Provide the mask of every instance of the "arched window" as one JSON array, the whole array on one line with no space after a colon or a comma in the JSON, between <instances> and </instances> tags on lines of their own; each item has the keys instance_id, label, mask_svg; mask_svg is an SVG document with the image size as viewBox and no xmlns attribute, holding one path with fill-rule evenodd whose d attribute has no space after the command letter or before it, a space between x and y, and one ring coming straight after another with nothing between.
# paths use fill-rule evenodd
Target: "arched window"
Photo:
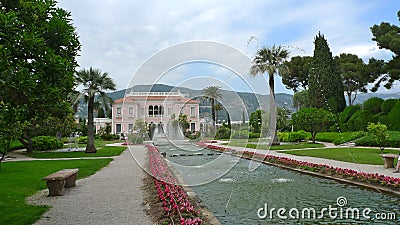
<instances>
[{"instance_id":1,"label":"arched window","mask_svg":"<svg viewBox=\"0 0 400 225\"><path fill-rule=\"evenodd\" d=\"M156 106L154 106L154 115L157 116L159 115L159 108L156 104Z\"/></svg>"},{"instance_id":2,"label":"arched window","mask_svg":"<svg viewBox=\"0 0 400 225\"><path fill-rule=\"evenodd\" d=\"M153 107L151 104L149 107L149 117L153 117Z\"/></svg>"},{"instance_id":3,"label":"arched window","mask_svg":"<svg viewBox=\"0 0 400 225\"><path fill-rule=\"evenodd\" d=\"M164 115L164 110L163 106L159 106L159 113L160 115Z\"/></svg>"}]
</instances>

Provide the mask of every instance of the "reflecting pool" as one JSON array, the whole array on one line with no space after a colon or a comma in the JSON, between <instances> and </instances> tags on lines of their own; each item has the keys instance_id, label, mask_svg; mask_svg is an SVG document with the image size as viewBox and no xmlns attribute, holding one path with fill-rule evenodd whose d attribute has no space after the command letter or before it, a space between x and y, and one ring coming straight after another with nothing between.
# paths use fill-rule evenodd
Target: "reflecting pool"
<instances>
[{"instance_id":1,"label":"reflecting pool","mask_svg":"<svg viewBox=\"0 0 400 225\"><path fill-rule=\"evenodd\" d=\"M222 224L400 224L399 197L390 196L367 189L354 186L327 179L320 178L263 164L254 171L249 171L249 164L248 160L225 154L219 155L212 155L212 151L193 146L178 147L168 146L158 146L160 152L167 152L167 158L179 173L185 182L189 184L203 202ZM390 219L378 221L376 217L385 217Z\"/></svg>"}]
</instances>

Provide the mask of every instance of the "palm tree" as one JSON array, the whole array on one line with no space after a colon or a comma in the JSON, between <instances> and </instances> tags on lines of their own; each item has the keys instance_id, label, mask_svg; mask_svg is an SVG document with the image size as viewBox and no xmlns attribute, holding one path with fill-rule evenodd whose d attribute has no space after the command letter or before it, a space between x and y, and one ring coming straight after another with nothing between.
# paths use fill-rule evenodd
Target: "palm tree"
<instances>
[{"instance_id":1,"label":"palm tree","mask_svg":"<svg viewBox=\"0 0 400 225\"><path fill-rule=\"evenodd\" d=\"M222 110L223 108L222 104L218 103L216 103L214 107L214 108L216 112L216 121L218 121L218 112Z\"/></svg>"},{"instance_id":2,"label":"palm tree","mask_svg":"<svg viewBox=\"0 0 400 225\"><path fill-rule=\"evenodd\" d=\"M284 71L284 64L289 56L289 51L281 45L277 46L274 45L270 48L264 47L257 51L255 58L253 60L252 65L250 70L250 74L254 76L258 74L264 75L267 71L269 77L270 99L270 111L271 109L270 118L270 129L274 132L273 136L272 145L280 145L279 141L277 137L276 120L276 109L275 100L274 81L274 77L275 73L280 74Z\"/></svg>"},{"instance_id":3,"label":"palm tree","mask_svg":"<svg viewBox=\"0 0 400 225\"><path fill-rule=\"evenodd\" d=\"M213 124L214 129L216 125L216 123L215 100L221 98L222 96L221 91L221 87L217 86L210 86L202 90L202 93L204 97L210 101L212 114Z\"/></svg>"},{"instance_id":4,"label":"palm tree","mask_svg":"<svg viewBox=\"0 0 400 225\"><path fill-rule=\"evenodd\" d=\"M98 69L91 68L88 70L83 69L77 72L75 78L78 85L82 85L84 89L81 91L80 95L83 95L85 100L88 104L88 130L87 135L88 139L86 148L85 153L96 153L96 149L94 143L94 135L93 114L95 106L95 97L97 93L101 99L105 99L107 94L103 91L110 90L116 90L116 86L113 81L108 75L107 73L103 73Z\"/></svg>"}]
</instances>

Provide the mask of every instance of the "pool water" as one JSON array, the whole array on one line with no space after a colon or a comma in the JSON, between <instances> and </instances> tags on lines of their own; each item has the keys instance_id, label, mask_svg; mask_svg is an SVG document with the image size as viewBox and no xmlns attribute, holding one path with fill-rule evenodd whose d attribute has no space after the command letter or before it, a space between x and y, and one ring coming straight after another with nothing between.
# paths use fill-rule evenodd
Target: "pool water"
<instances>
[{"instance_id":1,"label":"pool water","mask_svg":"<svg viewBox=\"0 0 400 225\"><path fill-rule=\"evenodd\" d=\"M173 165L185 182L191 186L198 196L222 224L400 224L400 214L399 209L400 201L399 197L386 195L372 190L346 184L331 180L316 177L263 164L253 171L249 171L249 160L243 159L229 155L207 155L213 151L187 146L183 147L159 146L159 151L167 153L167 158ZM390 218L390 220L383 220L377 221L377 216ZM280 208L286 211L280 214L281 219L276 211ZM315 213L308 214L306 209L315 210ZM358 213L351 214L351 210L358 210ZM186 156L172 156L172 154L182 154ZM187 154L189 153L203 153L203 155ZM362 210L366 210L364 215L371 218L363 217ZM271 213L271 208L276 208ZM331 215L327 210L331 209ZM304 209L304 216L301 215Z\"/></svg>"}]
</instances>

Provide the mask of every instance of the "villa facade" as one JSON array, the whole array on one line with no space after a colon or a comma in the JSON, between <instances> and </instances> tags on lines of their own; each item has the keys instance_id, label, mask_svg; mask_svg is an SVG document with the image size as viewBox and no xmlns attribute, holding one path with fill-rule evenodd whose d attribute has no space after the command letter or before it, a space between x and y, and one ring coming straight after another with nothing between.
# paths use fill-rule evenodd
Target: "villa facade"
<instances>
[{"instance_id":1,"label":"villa facade","mask_svg":"<svg viewBox=\"0 0 400 225\"><path fill-rule=\"evenodd\" d=\"M141 119L147 124L156 124L160 130L171 121L174 114L176 119L181 114L187 115L187 119L190 125L189 130L192 131L197 131L200 129L199 122L199 102L188 98L180 92L129 92L125 97L115 101L112 108L112 134L127 133L135 133L134 127L137 120Z\"/></svg>"}]
</instances>

